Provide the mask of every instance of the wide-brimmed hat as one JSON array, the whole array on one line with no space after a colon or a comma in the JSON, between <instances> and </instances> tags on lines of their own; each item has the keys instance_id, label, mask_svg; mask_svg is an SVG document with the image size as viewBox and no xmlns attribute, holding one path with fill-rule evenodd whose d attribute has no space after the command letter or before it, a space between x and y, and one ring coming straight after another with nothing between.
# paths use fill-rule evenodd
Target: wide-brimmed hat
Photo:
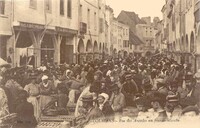
<instances>
[{"instance_id":1,"label":"wide-brimmed hat","mask_svg":"<svg viewBox=\"0 0 200 128\"><path fill-rule=\"evenodd\" d=\"M103 97L105 99L109 99L109 95L105 93L101 93L100 95L99 93L99 97Z\"/></svg>"},{"instance_id":2,"label":"wide-brimmed hat","mask_svg":"<svg viewBox=\"0 0 200 128\"><path fill-rule=\"evenodd\" d=\"M94 100L92 95L85 95L83 96L82 96L80 100L84 102L93 102Z\"/></svg>"}]
</instances>

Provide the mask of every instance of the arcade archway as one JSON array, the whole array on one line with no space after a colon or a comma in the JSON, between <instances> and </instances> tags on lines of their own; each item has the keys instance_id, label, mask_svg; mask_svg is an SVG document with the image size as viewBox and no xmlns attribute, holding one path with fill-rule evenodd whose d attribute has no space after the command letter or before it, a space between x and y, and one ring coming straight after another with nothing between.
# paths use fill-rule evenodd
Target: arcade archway
<instances>
[{"instance_id":1,"label":"arcade archway","mask_svg":"<svg viewBox=\"0 0 200 128\"><path fill-rule=\"evenodd\" d=\"M99 51L97 41L94 41L94 45L93 49L94 53L94 59L99 59Z\"/></svg>"},{"instance_id":2,"label":"arcade archway","mask_svg":"<svg viewBox=\"0 0 200 128\"><path fill-rule=\"evenodd\" d=\"M185 39L186 47L186 51L189 52L189 46L188 35L186 35L186 41Z\"/></svg>"},{"instance_id":3,"label":"arcade archway","mask_svg":"<svg viewBox=\"0 0 200 128\"><path fill-rule=\"evenodd\" d=\"M19 31L19 36L17 41L16 44L16 52L17 56L16 61L17 59L17 65L19 66L23 66L27 64L28 61L29 63L29 65L33 65L34 67L35 63L35 59L33 58L32 60L31 58L33 55L33 43L32 39L29 32L25 31L21 31L20 33ZM29 60L31 59L32 61L30 62ZM32 49L30 49L28 48L32 48Z\"/></svg>"},{"instance_id":4,"label":"arcade archway","mask_svg":"<svg viewBox=\"0 0 200 128\"><path fill-rule=\"evenodd\" d=\"M90 40L88 40L86 46L86 50L87 54L86 57L86 61L90 61L93 60L93 48L92 44Z\"/></svg>"},{"instance_id":5,"label":"arcade archway","mask_svg":"<svg viewBox=\"0 0 200 128\"><path fill-rule=\"evenodd\" d=\"M77 59L79 60L77 60L79 64L82 64L84 60L84 56L85 50L83 49L85 49L83 40L81 38L78 43L78 50L77 48L78 54L79 52Z\"/></svg>"},{"instance_id":6,"label":"arcade archway","mask_svg":"<svg viewBox=\"0 0 200 128\"><path fill-rule=\"evenodd\" d=\"M93 51L93 49L92 44L90 40L88 40L86 46L86 52L88 53L92 53Z\"/></svg>"},{"instance_id":7,"label":"arcade archway","mask_svg":"<svg viewBox=\"0 0 200 128\"><path fill-rule=\"evenodd\" d=\"M100 42L99 46L99 50L101 54L102 52L102 44Z\"/></svg>"},{"instance_id":8,"label":"arcade archway","mask_svg":"<svg viewBox=\"0 0 200 128\"><path fill-rule=\"evenodd\" d=\"M194 52L195 50L194 37L194 33L192 31L190 38L190 52Z\"/></svg>"},{"instance_id":9,"label":"arcade archway","mask_svg":"<svg viewBox=\"0 0 200 128\"><path fill-rule=\"evenodd\" d=\"M65 63L69 64L73 63L73 59L74 47L73 45L68 43L69 39L69 37L67 40L67 37L63 37L61 41L60 48L60 62L61 64Z\"/></svg>"},{"instance_id":10,"label":"arcade archway","mask_svg":"<svg viewBox=\"0 0 200 128\"><path fill-rule=\"evenodd\" d=\"M94 43L94 46L93 50L96 54L99 50L98 49L98 45L96 40Z\"/></svg>"}]
</instances>

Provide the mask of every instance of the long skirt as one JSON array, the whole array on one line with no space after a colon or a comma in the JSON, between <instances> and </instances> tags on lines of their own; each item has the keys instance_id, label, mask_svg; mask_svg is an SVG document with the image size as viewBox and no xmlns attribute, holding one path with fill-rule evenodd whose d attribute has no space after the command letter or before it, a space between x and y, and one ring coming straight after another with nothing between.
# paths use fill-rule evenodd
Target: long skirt
<instances>
[{"instance_id":1,"label":"long skirt","mask_svg":"<svg viewBox=\"0 0 200 128\"><path fill-rule=\"evenodd\" d=\"M40 109L40 113L42 113L42 112L45 108L47 104L51 102L53 99L51 96L41 95L40 98L39 103Z\"/></svg>"},{"instance_id":2,"label":"long skirt","mask_svg":"<svg viewBox=\"0 0 200 128\"><path fill-rule=\"evenodd\" d=\"M37 121L39 121L40 114L39 103L38 99L35 97L31 96L26 100L31 103L32 103L34 110L34 115Z\"/></svg>"}]
</instances>

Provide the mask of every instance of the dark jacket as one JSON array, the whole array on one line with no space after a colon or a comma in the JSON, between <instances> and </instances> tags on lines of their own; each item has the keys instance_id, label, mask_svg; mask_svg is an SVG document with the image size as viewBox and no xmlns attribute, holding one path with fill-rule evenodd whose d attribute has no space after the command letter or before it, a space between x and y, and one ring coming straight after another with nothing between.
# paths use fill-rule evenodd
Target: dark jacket
<instances>
[{"instance_id":1,"label":"dark jacket","mask_svg":"<svg viewBox=\"0 0 200 128\"><path fill-rule=\"evenodd\" d=\"M102 114L103 113L105 117L112 116L114 115L114 112L110 104L108 103L110 102L106 102L106 104L105 102L102 110Z\"/></svg>"},{"instance_id":2,"label":"dark jacket","mask_svg":"<svg viewBox=\"0 0 200 128\"><path fill-rule=\"evenodd\" d=\"M33 105L30 103L26 101L21 102L18 106L17 104L16 110L17 116L17 120L18 124L27 125L35 126L37 123L37 122L34 116L34 112Z\"/></svg>"}]
</instances>

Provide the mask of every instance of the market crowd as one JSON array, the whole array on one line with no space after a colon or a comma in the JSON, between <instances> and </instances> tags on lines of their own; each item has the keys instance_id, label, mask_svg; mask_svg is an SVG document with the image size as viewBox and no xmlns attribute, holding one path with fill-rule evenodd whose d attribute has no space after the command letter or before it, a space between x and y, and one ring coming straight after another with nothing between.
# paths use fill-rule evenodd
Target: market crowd
<instances>
[{"instance_id":1,"label":"market crowd","mask_svg":"<svg viewBox=\"0 0 200 128\"><path fill-rule=\"evenodd\" d=\"M72 114L76 117L81 117L78 125L82 126L93 120L102 119L107 121L111 121L117 118L127 117L131 119L152 119L161 122L178 119L179 120L200 120L199 116L200 104L200 69L196 72L192 72L192 68L190 64L180 64L176 61L162 54L159 54L154 56L146 57L130 55L128 57L121 59L115 59L111 58L104 61L96 60L88 62L84 62L82 65L76 64L65 64L61 65L46 63L37 68L32 68L26 67L7 69L5 67L1 68L0 83L0 118L10 113L17 113L17 120L19 124L31 124L35 125L39 122L42 115L48 116L65 115L70 115Z\"/></svg>"}]
</instances>

